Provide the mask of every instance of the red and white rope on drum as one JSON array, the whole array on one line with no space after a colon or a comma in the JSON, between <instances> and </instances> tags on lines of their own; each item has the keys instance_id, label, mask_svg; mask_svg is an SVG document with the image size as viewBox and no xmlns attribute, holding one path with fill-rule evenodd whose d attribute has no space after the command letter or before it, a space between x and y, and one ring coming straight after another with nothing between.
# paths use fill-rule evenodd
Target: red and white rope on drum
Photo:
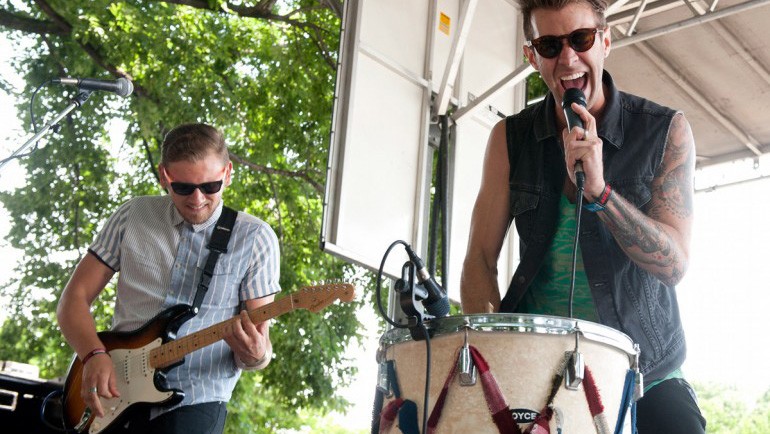
<instances>
[{"instance_id":1,"label":"red and white rope on drum","mask_svg":"<svg viewBox=\"0 0 770 434\"><path fill-rule=\"evenodd\" d=\"M592 373L588 366L585 366L585 377L583 381L584 391L597 433L598 434L611 434L606 416L604 413L604 407Z\"/></svg>"},{"instance_id":2,"label":"red and white rope on drum","mask_svg":"<svg viewBox=\"0 0 770 434\"><path fill-rule=\"evenodd\" d=\"M472 358L478 370L484 392L485 399L493 420L500 434L550 434L549 422L554 413L551 404L556 391L552 390L547 404L540 413L530 427L523 432L514 419L502 393L486 361L477 349L473 346L469 346ZM441 416L448 392L457 371L457 363L454 363L451 369L428 421L428 434L434 434L439 420Z\"/></svg>"},{"instance_id":3,"label":"red and white rope on drum","mask_svg":"<svg viewBox=\"0 0 770 434\"><path fill-rule=\"evenodd\" d=\"M553 401L561 385L565 368L569 358L567 354L557 370L552 382L546 405L530 426L523 431L514 419L502 393L486 361L477 349L473 346L469 346L470 352L480 377L485 398L493 420L500 434L550 434L550 421L555 414L556 418L557 433L561 433L563 425L563 416L559 410L553 406ZM597 434L611 434L599 391L592 373L587 365L584 372L583 387L584 391ZM450 386L457 373L457 363L454 363L448 375L428 420L427 429L428 434L435 434L437 426L442 414ZM397 398L389 403L384 409L381 416L380 429L381 433L387 432L392 426L397 415L398 410L405 401L401 398Z\"/></svg>"}]
</instances>

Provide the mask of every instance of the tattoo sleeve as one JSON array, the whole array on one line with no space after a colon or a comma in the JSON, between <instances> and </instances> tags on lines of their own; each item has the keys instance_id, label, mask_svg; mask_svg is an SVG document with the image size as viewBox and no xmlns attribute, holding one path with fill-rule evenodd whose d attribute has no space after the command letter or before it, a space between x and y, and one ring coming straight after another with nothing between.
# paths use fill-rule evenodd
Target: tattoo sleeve
<instances>
[{"instance_id":1,"label":"tattoo sleeve","mask_svg":"<svg viewBox=\"0 0 770 434\"><path fill-rule=\"evenodd\" d=\"M695 154L694 142L689 125L682 114L677 114L672 121L668 135L663 161L655 176L652 185L652 199L642 211L613 191L605 211L600 213L600 217L625 253L642 268L652 273L667 285L674 285L680 281L687 267L688 259L690 232L693 210L693 187L692 178L694 170Z\"/></svg>"}]
</instances>

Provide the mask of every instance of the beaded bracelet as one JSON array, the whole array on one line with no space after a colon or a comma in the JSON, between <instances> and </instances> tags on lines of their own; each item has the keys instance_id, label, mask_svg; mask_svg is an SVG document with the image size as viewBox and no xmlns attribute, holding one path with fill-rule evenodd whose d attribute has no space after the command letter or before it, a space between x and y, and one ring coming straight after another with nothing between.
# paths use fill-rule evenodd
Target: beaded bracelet
<instances>
[{"instance_id":1,"label":"beaded bracelet","mask_svg":"<svg viewBox=\"0 0 770 434\"><path fill-rule=\"evenodd\" d=\"M83 365L84 365L94 356L100 354L107 354L109 357L109 353L108 353L105 348L96 348L83 357L82 364Z\"/></svg>"}]
</instances>

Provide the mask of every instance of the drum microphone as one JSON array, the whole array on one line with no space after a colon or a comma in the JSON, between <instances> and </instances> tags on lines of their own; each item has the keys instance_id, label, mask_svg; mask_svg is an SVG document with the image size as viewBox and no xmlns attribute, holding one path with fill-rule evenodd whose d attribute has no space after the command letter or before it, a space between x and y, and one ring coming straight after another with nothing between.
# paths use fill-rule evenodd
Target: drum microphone
<instances>
[{"instance_id":1,"label":"drum microphone","mask_svg":"<svg viewBox=\"0 0 770 434\"><path fill-rule=\"evenodd\" d=\"M448 316L450 308L449 302L446 294L442 287L438 284L428 271L423 262L416 254L408 244L404 245L410 260L417 270L417 274L418 284L424 287L428 295L423 304L428 313L436 317L443 317Z\"/></svg>"},{"instance_id":2,"label":"drum microphone","mask_svg":"<svg viewBox=\"0 0 770 434\"><path fill-rule=\"evenodd\" d=\"M562 105L567 124L568 131L572 131L573 127L577 126L583 129L584 127L582 120L572 108L572 103L576 103L586 108L586 101L584 93L579 88L570 88L565 91L563 98ZM582 165L582 163L579 159L575 164L574 170L576 179L576 184L578 188L582 189L585 181L585 176Z\"/></svg>"},{"instance_id":3,"label":"drum microphone","mask_svg":"<svg viewBox=\"0 0 770 434\"><path fill-rule=\"evenodd\" d=\"M132 93L134 88L132 82L125 78L121 77L116 80L105 80L82 78L56 78L52 80L55 84L71 85L75 86L82 90L95 91L105 91L112 92L122 97L126 97Z\"/></svg>"}]
</instances>

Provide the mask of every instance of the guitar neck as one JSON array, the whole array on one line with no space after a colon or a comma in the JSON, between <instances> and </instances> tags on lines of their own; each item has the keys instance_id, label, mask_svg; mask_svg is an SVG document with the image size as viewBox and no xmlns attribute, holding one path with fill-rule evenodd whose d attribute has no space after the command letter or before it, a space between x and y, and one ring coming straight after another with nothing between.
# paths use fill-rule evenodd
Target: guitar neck
<instances>
[{"instance_id":1,"label":"guitar neck","mask_svg":"<svg viewBox=\"0 0 770 434\"><path fill-rule=\"evenodd\" d=\"M181 360L188 354L222 340L227 329L236 321L240 321L240 317L236 317L213 325L196 332L166 343L150 351L149 363L152 368L159 369L172 365ZM259 323L294 310L294 304L291 296L285 296L271 303L248 312L249 317L253 323Z\"/></svg>"}]
</instances>

